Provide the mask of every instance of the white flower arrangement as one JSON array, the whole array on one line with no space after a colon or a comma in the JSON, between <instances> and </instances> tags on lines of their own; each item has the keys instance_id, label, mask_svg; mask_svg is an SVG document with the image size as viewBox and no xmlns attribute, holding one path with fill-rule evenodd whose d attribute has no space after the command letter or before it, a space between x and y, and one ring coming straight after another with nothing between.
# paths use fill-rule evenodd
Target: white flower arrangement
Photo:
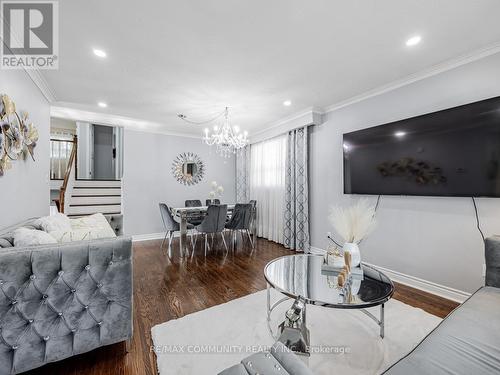
<instances>
[{"instance_id":1,"label":"white flower arrangement","mask_svg":"<svg viewBox=\"0 0 500 375\"><path fill-rule=\"evenodd\" d=\"M371 205L367 199L363 198L358 200L355 204L348 207L342 207L338 206L332 207L330 216L329 217L330 222L339 236L341 236L346 243L354 243L358 244L372 232L376 225L376 221L374 217L375 213L375 206Z\"/></svg>"},{"instance_id":2,"label":"white flower arrangement","mask_svg":"<svg viewBox=\"0 0 500 375\"><path fill-rule=\"evenodd\" d=\"M211 184L212 190L208 193L210 199L214 199L218 196L219 197L221 197L224 191L224 190L223 186L219 185L218 185L216 181L212 181Z\"/></svg>"}]
</instances>

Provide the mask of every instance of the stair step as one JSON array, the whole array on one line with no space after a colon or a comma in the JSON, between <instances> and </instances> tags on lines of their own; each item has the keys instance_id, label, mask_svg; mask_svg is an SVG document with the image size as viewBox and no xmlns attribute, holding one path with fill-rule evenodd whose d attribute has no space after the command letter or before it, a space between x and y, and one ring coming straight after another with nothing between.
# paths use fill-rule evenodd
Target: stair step
<instances>
[{"instance_id":1,"label":"stair step","mask_svg":"<svg viewBox=\"0 0 500 375\"><path fill-rule=\"evenodd\" d=\"M78 218L93 215L91 214L67 214L66 216L73 218ZM118 215L122 213L120 212L109 212L105 213L102 214L106 215Z\"/></svg>"},{"instance_id":2,"label":"stair step","mask_svg":"<svg viewBox=\"0 0 500 375\"><path fill-rule=\"evenodd\" d=\"M74 187L89 187L96 188L94 187L105 188L113 187L116 188L121 188L121 180L75 180L74 185Z\"/></svg>"},{"instance_id":3,"label":"stair step","mask_svg":"<svg viewBox=\"0 0 500 375\"><path fill-rule=\"evenodd\" d=\"M107 214L116 213L121 213L121 204L111 204L109 205L96 205L74 206L70 205L67 214L70 215L81 215L99 213Z\"/></svg>"},{"instance_id":4,"label":"stair step","mask_svg":"<svg viewBox=\"0 0 500 375\"><path fill-rule=\"evenodd\" d=\"M102 188L80 187L74 187L71 195L74 196L91 196L108 195L106 196L112 195L116 195L121 196L121 188L106 187Z\"/></svg>"},{"instance_id":5,"label":"stair step","mask_svg":"<svg viewBox=\"0 0 500 375\"><path fill-rule=\"evenodd\" d=\"M111 204L121 204L121 195L72 195L70 202L70 206L79 205L83 205L88 204L86 205Z\"/></svg>"}]
</instances>

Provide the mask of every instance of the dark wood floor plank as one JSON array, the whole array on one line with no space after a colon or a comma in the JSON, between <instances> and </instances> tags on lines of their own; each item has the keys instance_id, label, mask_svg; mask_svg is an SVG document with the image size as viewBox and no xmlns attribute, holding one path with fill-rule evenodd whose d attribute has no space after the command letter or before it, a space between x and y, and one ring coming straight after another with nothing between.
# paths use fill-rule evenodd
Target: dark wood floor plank
<instances>
[{"instance_id":1,"label":"dark wood floor plank","mask_svg":"<svg viewBox=\"0 0 500 375\"><path fill-rule=\"evenodd\" d=\"M178 256L178 241L173 242L173 259L169 261L165 251L160 250L161 241L134 242L134 334L128 355L124 351L124 346L119 344L103 348L31 371L31 375L87 375L157 375L156 358L151 349L151 329L154 325L174 319L265 289L266 285L263 275L263 268L270 260L293 253L282 246L263 239L258 239L256 249L251 249L247 240L242 246L240 238L234 253L230 251L227 255L220 242L217 246L218 250L210 252L205 259L202 241L198 240L197 248L194 257L182 258ZM410 305L421 308L432 314L443 317L456 307L457 303L396 283L395 298Z\"/></svg>"}]
</instances>

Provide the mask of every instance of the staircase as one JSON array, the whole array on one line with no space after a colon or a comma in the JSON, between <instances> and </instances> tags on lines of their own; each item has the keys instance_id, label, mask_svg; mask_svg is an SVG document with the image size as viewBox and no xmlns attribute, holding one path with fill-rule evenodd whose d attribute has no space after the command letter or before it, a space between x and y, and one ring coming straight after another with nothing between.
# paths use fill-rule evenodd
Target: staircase
<instances>
[{"instance_id":1,"label":"staircase","mask_svg":"<svg viewBox=\"0 0 500 375\"><path fill-rule=\"evenodd\" d=\"M78 143L76 137L73 139L73 148L70 155L63 181L60 190L60 195L57 204L59 211L71 217L80 217L97 213L108 214L122 214L122 208L121 200L122 184L122 180L80 180L76 179L76 156Z\"/></svg>"},{"instance_id":2,"label":"staircase","mask_svg":"<svg viewBox=\"0 0 500 375\"><path fill-rule=\"evenodd\" d=\"M65 213L70 217L90 215L95 213L112 214L120 214L122 210L121 201L121 196L122 186L120 180L75 180L70 193L66 199L67 201Z\"/></svg>"}]
</instances>

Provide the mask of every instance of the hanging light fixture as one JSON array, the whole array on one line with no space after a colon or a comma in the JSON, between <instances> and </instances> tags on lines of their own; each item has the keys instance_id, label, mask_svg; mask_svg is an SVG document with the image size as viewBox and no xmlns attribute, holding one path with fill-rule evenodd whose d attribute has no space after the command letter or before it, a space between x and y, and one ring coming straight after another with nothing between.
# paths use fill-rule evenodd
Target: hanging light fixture
<instances>
[{"instance_id":1,"label":"hanging light fixture","mask_svg":"<svg viewBox=\"0 0 500 375\"><path fill-rule=\"evenodd\" d=\"M223 123L220 125L214 125L211 132L210 128L205 128L203 142L210 146L216 145L216 152L227 159L238 150L244 147L249 143L247 131L241 132L238 126L231 126L229 119L229 112L227 106L224 111L211 120L203 122L195 122L187 120L186 115L179 114L178 117L187 122L199 125L208 123L214 121L224 115Z\"/></svg>"},{"instance_id":2,"label":"hanging light fixture","mask_svg":"<svg viewBox=\"0 0 500 375\"><path fill-rule=\"evenodd\" d=\"M204 141L208 146L216 145L217 153L224 157L229 157L238 150L244 147L248 144L248 133L245 131L240 133L240 129L236 126L230 126L228 108L226 107L224 114L224 120L222 126L214 126L212 134L208 128L205 129Z\"/></svg>"}]
</instances>

